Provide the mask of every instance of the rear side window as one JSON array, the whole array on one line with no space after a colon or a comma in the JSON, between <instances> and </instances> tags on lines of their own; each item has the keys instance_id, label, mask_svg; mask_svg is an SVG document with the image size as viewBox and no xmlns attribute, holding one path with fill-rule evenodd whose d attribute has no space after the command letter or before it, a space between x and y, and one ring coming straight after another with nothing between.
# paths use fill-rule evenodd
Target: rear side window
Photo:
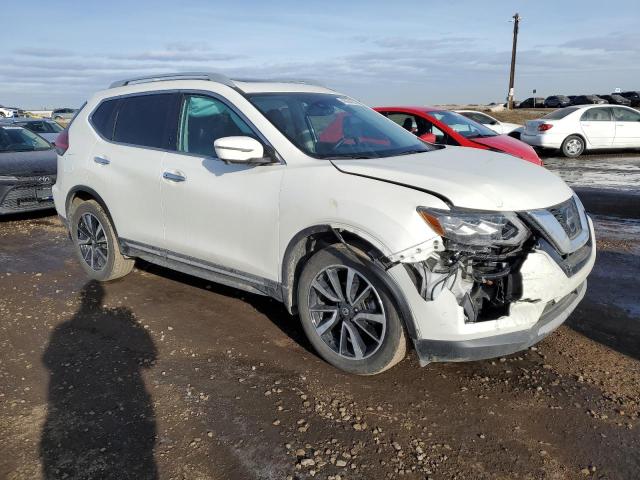
<instances>
[{"instance_id":1,"label":"rear side window","mask_svg":"<svg viewBox=\"0 0 640 480\"><path fill-rule=\"evenodd\" d=\"M117 142L146 147L161 148L165 147L167 143L167 124L173 108L176 96L172 94L154 94L131 97L120 98L114 129L113 140Z\"/></svg>"},{"instance_id":2,"label":"rear side window","mask_svg":"<svg viewBox=\"0 0 640 480\"><path fill-rule=\"evenodd\" d=\"M91 116L91 122L95 130L103 137L108 140L113 140L113 131L117 101L118 100L113 99L102 102L99 106L93 113Z\"/></svg>"},{"instance_id":3,"label":"rear side window","mask_svg":"<svg viewBox=\"0 0 640 480\"><path fill-rule=\"evenodd\" d=\"M608 108L592 108L583 113L581 117L581 121L612 121L611 110Z\"/></svg>"}]
</instances>

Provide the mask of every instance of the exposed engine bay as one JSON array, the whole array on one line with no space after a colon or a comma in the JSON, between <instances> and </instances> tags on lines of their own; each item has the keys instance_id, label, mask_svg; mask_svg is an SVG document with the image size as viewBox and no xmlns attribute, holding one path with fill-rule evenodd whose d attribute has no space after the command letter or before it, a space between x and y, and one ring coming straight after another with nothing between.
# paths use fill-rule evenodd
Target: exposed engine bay
<instances>
[{"instance_id":1,"label":"exposed engine bay","mask_svg":"<svg viewBox=\"0 0 640 480\"><path fill-rule=\"evenodd\" d=\"M450 290L455 296L459 304L463 309L468 323L472 323L496 319L509 313L509 304L522 298L522 280L519 269L527 254L533 247L534 242L531 238L520 246L510 247L492 247L472 248L467 245L457 245L445 240L444 250L434 252L425 261L405 264L421 296L428 301L436 299L444 289Z\"/></svg>"}]
</instances>

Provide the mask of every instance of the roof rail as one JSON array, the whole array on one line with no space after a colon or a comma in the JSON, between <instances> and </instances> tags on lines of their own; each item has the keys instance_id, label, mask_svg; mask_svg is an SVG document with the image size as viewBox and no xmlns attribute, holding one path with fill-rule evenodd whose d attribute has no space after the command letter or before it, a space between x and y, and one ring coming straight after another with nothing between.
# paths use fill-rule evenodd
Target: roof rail
<instances>
[{"instance_id":1,"label":"roof rail","mask_svg":"<svg viewBox=\"0 0 640 480\"><path fill-rule=\"evenodd\" d=\"M233 81L227 77L221 74L204 72L186 72L184 73L174 73L150 75L138 77L117 81L112 83L109 88L115 88L133 84L155 82L164 81L189 79L194 80L198 79L211 81L223 84L230 87L234 88L236 87Z\"/></svg>"}]
</instances>

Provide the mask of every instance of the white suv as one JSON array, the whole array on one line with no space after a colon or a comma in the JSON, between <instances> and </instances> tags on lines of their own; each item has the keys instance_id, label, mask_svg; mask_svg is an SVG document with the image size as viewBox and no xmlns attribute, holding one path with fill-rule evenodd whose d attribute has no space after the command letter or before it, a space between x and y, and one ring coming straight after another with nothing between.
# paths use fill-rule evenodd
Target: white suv
<instances>
[{"instance_id":1,"label":"white suv","mask_svg":"<svg viewBox=\"0 0 640 480\"><path fill-rule=\"evenodd\" d=\"M481 359L513 353L534 344L564 322L585 294L587 277L595 260L593 227L576 195L560 178L538 166L498 152L426 144L390 120L354 100L326 88L293 82L233 81L216 74L185 74L119 81L90 99L56 143L59 153L57 182L53 188L56 208L68 226L80 263L90 277L104 282L129 274L137 258L282 301L290 312L298 314L310 342L324 359L343 370L359 374L377 374L404 358L407 338L412 339L421 363Z\"/></svg>"}]
</instances>

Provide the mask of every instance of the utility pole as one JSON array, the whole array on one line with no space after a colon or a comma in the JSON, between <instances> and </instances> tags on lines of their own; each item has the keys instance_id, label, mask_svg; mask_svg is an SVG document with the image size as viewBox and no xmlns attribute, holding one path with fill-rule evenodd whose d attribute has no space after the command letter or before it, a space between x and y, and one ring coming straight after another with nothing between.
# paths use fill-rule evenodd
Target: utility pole
<instances>
[{"instance_id":1,"label":"utility pole","mask_svg":"<svg viewBox=\"0 0 640 480\"><path fill-rule=\"evenodd\" d=\"M519 29L519 23L521 18L517 12L513 17L514 26L513 31L513 41L511 62L510 75L508 97L508 109L513 109L514 95L515 64L516 62L517 40Z\"/></svg>"}]
</instances>

